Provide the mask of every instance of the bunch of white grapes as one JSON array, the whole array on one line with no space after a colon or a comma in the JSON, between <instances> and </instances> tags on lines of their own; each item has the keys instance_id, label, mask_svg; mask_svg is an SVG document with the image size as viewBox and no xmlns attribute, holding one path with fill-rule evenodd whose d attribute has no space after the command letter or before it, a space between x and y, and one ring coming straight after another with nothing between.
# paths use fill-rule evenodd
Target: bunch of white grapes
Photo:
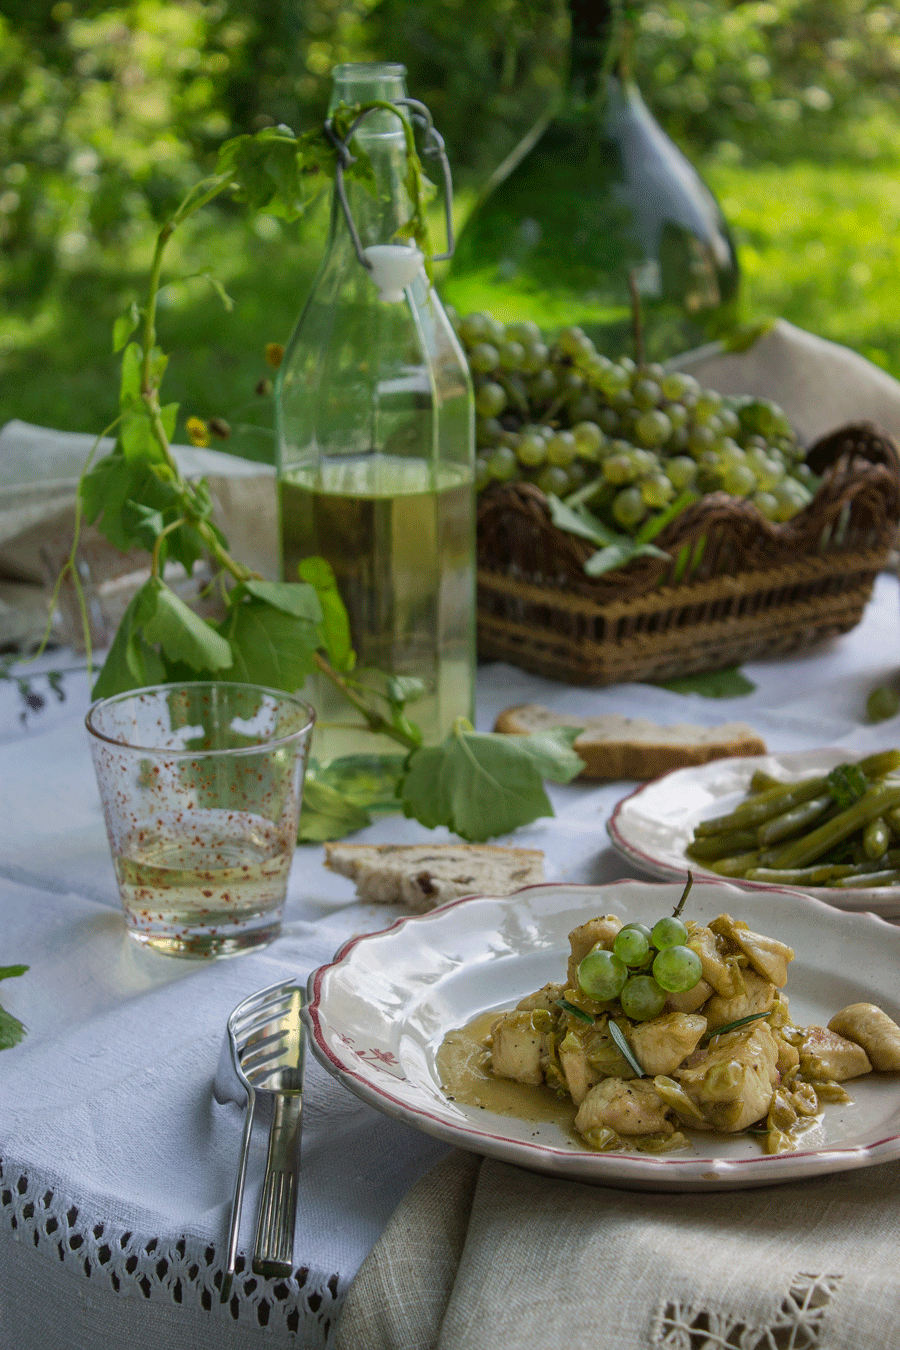
<instances>
[{"instance_id":1,"label":"bunch of white grapes","mask_svg":"<svg viewBox=\"0 0 900 1350\"><path fill-rule=\"evenodd\" d=\"M601 354L581 328L566 327L549 343L533 321L504 324L484 312L452 317L473 375L476 412L476 482L479 492L495 481L524 480L535 483L543 492L564 498L576 492L605 523L625 533L634 533L646 519L687 494L698 497L718 490L752 502L767 520L782 523L808 505L818 483L783 411L771 401L750 397L725 397L703 387L692 376L653 364L638 365L627 356L613 360Z\"/></svg>"}]
</instances>

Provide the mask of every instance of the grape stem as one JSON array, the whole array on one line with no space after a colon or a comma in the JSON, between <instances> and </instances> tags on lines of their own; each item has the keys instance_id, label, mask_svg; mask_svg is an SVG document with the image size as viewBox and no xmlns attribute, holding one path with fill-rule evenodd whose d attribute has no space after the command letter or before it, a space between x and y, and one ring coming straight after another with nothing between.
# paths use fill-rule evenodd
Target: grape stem
<instances>
[{"instance_id":1,"label":"grape stem","mask_svg":"<svg viewBox=\"0 0 900 1350\"><path fill-rule=\"evenodd\" d=\"M687 877L687 881L679 901L673 912L673 917L679 917L682 911L688 896L693 886L693 879L692 872L688 869Z\"/></svg>"},{"instance_id":2,"label":"grape stem","mask_svg":"<svg viewBox=\"0 0 900 1350\"><path fill-rule=\"evenodd\" d=\"M637 283L637 273L635 269L630 269L628 275L628 282L631 299L633 340L634 344L634 358L638 366L642 367L645 363L645 349L640 296Z\"/></svg>"}]
</instances>

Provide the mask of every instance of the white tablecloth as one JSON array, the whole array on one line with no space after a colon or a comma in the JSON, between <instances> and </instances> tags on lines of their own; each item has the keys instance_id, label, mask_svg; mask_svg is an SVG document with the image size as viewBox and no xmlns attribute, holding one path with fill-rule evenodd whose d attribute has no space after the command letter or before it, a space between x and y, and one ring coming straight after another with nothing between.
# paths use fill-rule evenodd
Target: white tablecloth
<instances>
[{"instance_id":1,"label":"white tablecloth","mask_svg":"<svg viewBox=\"0 0 900 1350\"><path fill-rule=\"evenodd\" d=\"M399 911L354 903L351 883L323 870L321 848L299 848L292 868L285 933L264 952L218 963L183 962L138 949L124 933L83 724L88 678L78 671L63 677L64 702L36 675L33 690L46 695L45 707L26 716L16 685L0 681L0 965L27 962L28 974L0 984L0 1001L29 1027L24 1043L0 1055L0 1346L26 1350L183 1350L326 1345L348 1283L402 1196L446 1151L444 1146L362 1104L309 1060L294 1277L267 1282L242 1271L230 1304L220 1305L218 1289L241 1126L240 1110L214 1104L211 1087L226 1017L240 998L282 977L306 976L352 934L384 927ZM496 664L479 671L479 725L488 729L502 706L531 700L578 713L611 709L667 721L749 721L775 751L839 744L855 750L900 743L900 717L874 727L865 723L865 697L874 686L895 680L900 659L900 598L895 578L883 575L858 629L813 653L744 667L757 690L737 700L710 700L638 685L593 691L563 687ZM556 815L516 832L514 843L544 849L548 879L601 883L638 874L610 849L604 828L609 812L630 784L551 788ZM411 820L381 820L356 837L361 841L412 841L436 837ZM252 1237L254 1202L265 1158L262 1130L250 1160L242 1252Z\"/></svg>"}]
</instances>

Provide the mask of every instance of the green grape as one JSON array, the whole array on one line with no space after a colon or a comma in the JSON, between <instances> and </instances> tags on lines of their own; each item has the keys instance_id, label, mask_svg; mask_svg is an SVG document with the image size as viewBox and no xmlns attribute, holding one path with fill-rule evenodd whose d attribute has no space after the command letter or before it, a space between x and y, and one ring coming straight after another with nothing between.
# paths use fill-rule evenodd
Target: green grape
<instances>
[{"instance_id":1,"label":"green grape","mask_svg":"<svg viewBox=\"0 0 900 1350\"><path fill-rule=\"evenodd\" d=\"M633 968L642 966L646 963L650 953L650 939L649 929L642 925L633 924L624 926L616 936L613 943L613 953L628 966Z\"/></svg>"},{"instance_id":2,"label":"green grape","mask_svg":"<svg viewBox=\"0 0 900 1350\"><path fill-rule=\"evenodd\" d=\"M791 519L808 505L812 494L794 479L787 478L775 485L772 492L779 504L777 520L784 521Z\"/></svg>"},{"instance_id":3,"label":"green grape","mask_svg":"<svg viewBox=\"0 0 900 1350\"><path fill-rule=\"evenodd\" d=\"M533 344L543 344L543 337L539 325L532 320L522 320L509 323L505 326L505 335L507 339L518 342L527 347Z\"/></svg>"},{"instance_id":4,"label":"green grape","mask_svg":"<svg viewBox=\"0 0 900 1350\"><path fill-rule=\"evenodd\" d=\"M641 447L632 447L630 453L632 462L636 469L638 475L646 475L657 471L659 464L658 458L653 452Z\"/></svg>"},{"instance_id":5,"label":"green grape","mask_svg":"<svg viewBox=\"0 0 900 1350\"><path fill-rule=\"evenodd\" d=\"M529 374L538 374L546 365L548 357L548 347L540 341L522 342L523 356L521 363L521 369Z\"/></svg>"},{"instance_id":6,"label":"green grape","mask_svg":"<svg viewBox=\"0 0 900 1350\"><path fill-rule=\"evenodd\" d=\"M503 427L497 418L493 417L485 418L476 416L476 445L478 449L488 448L496 445L503 434Z\"/></svg>"},{"instance_id":7,"label":"green grape","mask_svg":"<svg viewBox=\"0 0 900 1350\"><path fill-rule=\"evenodd\" d=\"M575 440L577 452L582 458L594 461L598 460L606 439L599 425L591 420L580 421L572 427L572 434Z\"/></svg>"},{"instance_id":8,"label":"green grape","mask_svg":"<svg viewBox=\"0 0 900 1350\"><path fill-rule=\"evenodd\" d=\"M478 414L486 418L496 417L505 408L507 399L506 392L502 385L494 381L486 381L477 390L475 394L475 407Z\"/></svg>"},{"instance_id":9,"label":"green grape","mask_svg":"<svg viewBox=\"0 0 900 1350\"><path fill-rule=\"evenodd\" d=\"M640 494L645 505L651 508L661 508L667 505L672 499L674 495L674 488L669 478L665 473L659 471L648 475L640 480L639 485Z\"/></svg>"},{"instance_id":10,"label":"green grape","mask_svg":"<svg viewBox=\"0 0 900 1350\"><path fill-rule=\"evenodd\" d=\"M557 389L556 377L549 367L545 366L529 380L529 390L532 400L538 404L548 402L555 397Z\"/></svg>"},{"instance_id":11,"label":"green grape","mask_svg":"<svg viewBox=\"0 0 900 1350\"><path fill-rule=\"evenodd\" d=\"M492 479L499 481L506 481L516 476L518 465L516 453L507 445L499 445L490 456L488 462Z\"/></svg>"},{"instance_id":12,"label":"green grape","mask_svg":"<svg viewBox=\"0 0 900 1350\"><path fill-rule=\"evenodd\" d=\"M492 481L492 477L487 456L477 455L475 463L475 486L476 492L480 492Z\"/></svg>"},{"instance_id":13,"label":"green grape","mask_svg":"<svg viewBox=\"0 0 900 1350\"><path fill-rule=\"evenodd\" d=\"M546 447L546 456L549 464L564 468L568 468L576 458L577 448L574 435L568 431L557 431L548 439Z\"/></svg>"},{"instance_id":14,"label":"green grape","mask_svg":"<svg viewBox=\"0 0 900 1350\"><path fill-rule=\"evenodd\" d=\"M637 363L630 356L621 356L617 362L618 367L626 373L630 378L638 369Z\"/></svg>"},{"instance_id":15,"label":"green grape","mask_svg":"<svg viewBox=\"0 0 900 1350\"><path fill-rule=\"evenodd\" d=\"M724 467L722 478L722 484L724 488L730 495L742 497L752 494L757 489L757 480L753 471L747 464L729 464Z\"/></svg>"},{"instance_id":16,"label":"green grape","mask_svg":"<svg viewBox=\"0 0 900 1350\"><path fill-rule=\"evenodd\" d=\"M686 426L689 415L688 410L683 403L675 402L666 405L664 411L674 432Z\"/></svg>"},{"instance_id":17,"label":"green grape","mask_svg":"<svg viewBox=\"0 0 900 1350\"><path fill-rule=\"evenodd\" d=\"M643 413L636 421L634 427L634 435L638 445L644 447L658 447L664 444L670 436L672 431L672 424L665 412L657 409L651 409Z\"/></svg>"},{"instance_id":18,"label":"green grape","mask_svg":"<svg viewBox=\"0 0 900 1350\"><path fill-rule=\"evenodd\" d=\"M478 373L489 373L498 367L500 358L499 351L493 343L479 341L471 348L468 358L469 364L472 370Z\"/></svg>"},{"instance_id":19,"label":"green grape","mask_svg":"<svg viewBox=\"0 0 900 1350\"><path fill-rule=\"evenodd\" d=\"M581 393L585 386L585 378L577 371L571 368L563 371L557 376L557 384L558 392L561 397L570 398Z\"/></svg>"},{"instance_id":20,"label":"green grape","mask_svg":"<svg viewBox=\"0 0 900 1350\"><path fill-rule=\"evenodd\" d=\"M673 946L682 945L686 943L688 935L686 926L681 920L673 916L665 916L654 925L651 931L651 938L654 946L660 951Z\"/></svg>"},{"instance_id":21,"label":"green grape","mask_svg":"<svg viewBox=\"0 0 900 1350\"><path fill-rule=\"evenodd\" d=\"M597 416L597 422L604 434L613 438L619 435L622 429L621 417L616 410L611 407L600 407Z\"/></svg>"},{"instance_id":22,"label":"green grape","mask_svg":"<svg viewBox=\"0 0 900 1350\"><path fill-rule=\"evenodd\" d=\"M747 432L758 434L766 438L770 443L779 435L793 440L793 433L787 418L779 406L771 401L750 397L738 402L737 413L742 428Z\"/></svg>"},{"instance_id":23,"label":"green grape","mask_svg":"<svg viewBox=\"0 0 900 1350\"><path fill-rule=\"evenodd\" d=\"M735 410L731 407L725 406L718 412L718 418L722 429L730 436L734 437L740 432L741 428L740 420Z\"/></svg>"},{"instance_id":24,"label":"green grape","mask_svg":"<svg viewBox=\"0 0 900 1350\"><path fill-rule=\"evenodd\" d=\"M536 480L537 486L547 495L563 496L568 492L570 481L569 475L566 470L558 466L548 465L541 472Z\"/></svg>"},{"instance_id":25,"label":"green grape","mask_svg":"<svg viewBox=\"0 0 900 1350\"><path fill-rule=\"evenodd\" d=\"M473 346L479 342L486 341L493 333L492 323L487 315L481 312L474 312L459 319L458 330L461 340L469 346Z\"/></svg>"},{"instance_id":26,"label":"green grape","mask_svg":"<svg viewBox=\"0 0 900 1350\"><path fill-rule=\"evenodd\" d=\"M653 961L652 974L663 990L674 993L686 992L695 987L702 976L702 964L699 956L690 948L684 945L667 946L659 952Z\"/></svg>"},{"instance_id":27,"label":"green grape","mask_svg":"<svg viewBox=\"0 0 900 1350\"><path fill-rule=\"evenodd\" d=\"M516 450L518 460L526 467L538 467L546 461L547 455L547 442L544 436L537 431L527 428L522 435Z\"/></svg>"},{"instance_id":28,"label":"green grape","mask_svg":"<svg viewBox=\"0 0 900 1350\"><path fill-rule=\"evenodd\" d=\"M680 491L692 485L697 475L697 463L690 457L686 455L677 455L666 461L666 471L673 486Z\"/></svg>"},{"instance_id":29,"label":"green grape","mask_svg":"<svg viewBox=\"0 0 900 1350\"><path fill-rule=\"evenodd\" d=\"M688 430L686 425L681 425L674 428L667 445L665 448L667 454L681 454L687 451L688 447Z\"/></svg>"},{"instance_id":30,"label":"green grape","mask_svg":"<svg viewBox=\"0 0 900 1350\"><path fill-rule=\"evenodd\" d=\"M586 336L583 329L577 326L569 326L561 329L557 335L555 342L555 346L559 353L573 357L578 354L581 349L582 339Z\"/></svg>"},{"instance_id":31,"label":"green grape","mask_svg":"<svg viewBox=\"0 0 900 1350\"><path fill-rule=\"evenodd\" d=\"M778 500L770 491L757 491L753 495L751 500L763 517L768 520L775 521L777 517L779 508Z\"/></svg>"},{"instance_id":32,"label":"green grape","mask_svg":"<svg viewBox=\"0 0 900 1350\"><path fill-rule=\"evenodd\" d=\"M639 524L646 515L647 509L639 489L633 486L623 488L616 495L611 504L611 511L616 523L626 530L630 530Z\"/></svg>"},{"instance_id":33,"label":"green grape","mask_svg":"<svg viewBox=\"0 0 900 1350\"><path fill-rule=\"evenodd\" d=\"M582 991L590 997L604 1001L616 998L620 993L628 977L627 967L614 953L606 949L594 947L579 963L577 971L578 983Z\"/></svg>"},{"instance_id":34,"label":"green grape","mask_svg":"<svg viewBox=\"0 0 900 1350\"><path fill-rule=\"evenodd\" d=\"M636 380L632 386L632 399L635 407L641 410L649 410L657 407L662 397L659 385L653 380L643 377Z\"/></svg>"},{"instance_id":35,"label":"green grape","mask_svg":"<svg viewBox=\"0 0 900 1350\"><path fill-rule=\"evenodd\" d=\"M603 462L602 470L604 480L612 486L621 486L633 483L638 474L633 462L630 453L611 453ZM613 445L620 444L615 441Z\"/></svg>"},{"instance_id":36,"label":"green grape","mask_svg":"<svg viewBox=\"0 0 900 1350\"><path fill-rule=\"evenodd\" d=\"M513 341L505 340L498 345L500 367L506 370L516 370L521 369L525 358L525 349L521 343Z\"/></svg>"},{"instance_id":37,"label":"green grape","mask_svg":"<svg viewBox=\"0 0 900 1350\"><path fill-rule=\"evenodd\" d=\"M619 998L623 1013L633 1021L647 1021L659 1015L665 1006L666 994L655 979L649 975L638 974L629 976L622 989Z\"/></svg>"},{"instance_id":38,"label":"green grape","mask_svg":"<svg viewBox=\"0 0 900 1350\"><path fill-rule=\"evenodd\" d=\"M630 383L629 374L618 365L612 365L609 369L605 369L597 374L595 382L596 386L605 397L612 398L628 389Z\"/></svg>"},{"instance_id":39,"label":"green grape","mask_svg":"<svg viewBox=\"0 0 900 1350\"><path fill-rule=\"evenodd\" d=\"M699 395L700 389L699 384L693 376L680 372L667 372L659 380L661 392L665 398L674 401L679 401L689 392Z\"/></svg>"},{"instance_id":40,"label":"green grape","mask_svg":"<svg viewBox=\"0 0 900 1350\"><path fill-rule=\"evenodd\" d=\"M568 415L572 422L591 420L596 416L598 405L596 398L590 391L586 390L568 402Z\"/></svg>"},{"instance_id":41,"label":"green grape","mask_svg":"<svg viewBox=\"0 0 900 1350\"><path fill-rule=\"evenodd\" d=\"M688 448L691 453L697 455L713 446L716 438L713 430L702 424L695 424L688 429Z\"/></svg>"},{"instance_id":42,"label":"green grape","mask_svg":"<svg viewBox=\"0 0 900 1350\"><path fill-rule=\"evenodd\" d=\"M730 437L725 436L722 440L719 449L723 465L727 467L742 465L746 465L748 461L746 452L739 444Z\"/></svg>"},{"instance_id":43,"label":"green grape","mask_svg":"<svg viewBox=\"0 0 900 1350\"><path fill-rule=\"evenodd\" d=\"M880 722L894 717L900 710L900 695L896 690L886 686L880 686L872 691L869 695L866 703L867 717L870 722Z\"/></svg>"},{"instance_id":44,"label":"green grape","mask_svg":"<svg viewBox=\"0 0 900 1350\"><path fill-rule=\"evenodd\" d=\"M719 414L723 406L723 400L721 396L711 390L702 390L695 402L693 411L695 420L702 423Z\"/></svg>"},{"instance_id":45,"label":"green grape","mask_svg":"<svg viewBox=\"0 0 900 1350\"><path fill-rule=\"evenodd\" d=\"M795 466L792 472L794 477L813 494L818 488L820 483L820 479L808 464L801 462Z\"/></svg>"}]
</instances>

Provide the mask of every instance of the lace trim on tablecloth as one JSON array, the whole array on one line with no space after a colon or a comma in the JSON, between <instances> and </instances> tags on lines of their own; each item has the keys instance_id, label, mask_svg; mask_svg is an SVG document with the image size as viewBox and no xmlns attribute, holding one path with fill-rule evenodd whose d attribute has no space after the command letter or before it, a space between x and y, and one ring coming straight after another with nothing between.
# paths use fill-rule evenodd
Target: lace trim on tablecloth
<instances>
[{"instance_id":1,"label":"lace trim on tablecloth","mask_svg":"<svg viewBox=\"0 0 900 1350\"><path fill-rule=\"evenodd\" d=\"M92 1280L105 1282L116 1294L129 1294L212 1310L220 1301L223 1263L214 1245L186 1236L169 1243L141 1237L128 1230L82 1217L77 1206L23 1174L9 1174L0 1158L0 1222L18 1241L29 1243L42 1252L55 1254L61 1262ZM281 1325L293 1338L303 1326L317 1326L319 1344L328 1344L346 1290L336 1272L327 1278L313 1277L307 1267L298 1267L289 1279L266 1280L249 1271L243 1257L238 1256L232 1294L226 1306L233 1321L274 1329Z\"/></svg>"},{"instance_id":2,"label":"lace trim on tablecloth","mask_svg":"<svg viewBox=\"0 0 900 1350\"><path fill-rule=\"evenodd\" d=\"M821 1339L823 1319L841 1276L799 1273L795 1276L774 1322L764 1327L752 1326L721 1311L701 1309L675 1301L666 1301L657 1315L652 1333L654 1350L825 1350Z\"/></svg>"}]
</instances>

